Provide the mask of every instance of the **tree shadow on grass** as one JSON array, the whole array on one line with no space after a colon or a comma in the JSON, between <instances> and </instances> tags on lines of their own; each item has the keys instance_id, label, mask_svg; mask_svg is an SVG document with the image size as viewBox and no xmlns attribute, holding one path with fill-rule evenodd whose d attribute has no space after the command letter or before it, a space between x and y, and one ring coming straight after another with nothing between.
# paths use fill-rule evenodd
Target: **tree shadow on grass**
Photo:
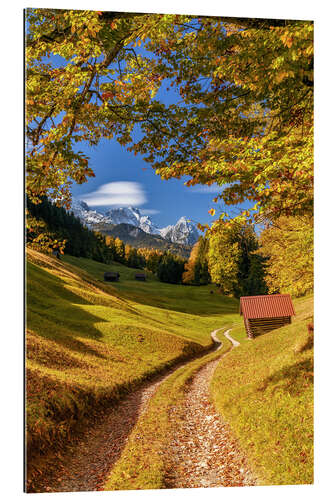
<instances>
[{"instance_id":1,"label":"tree shadow on grass","mask_svg":"<svg viewBox=\"0 0 333 500\"><path fill-rule=\"evenodd\" d=\"M303 352L307 350L312 349L314 346L314 338L313 334L309 334L307 339L305 343L299 348L299 352Z\"/></svg>"},{"instance_id":2,"label":"tree shadow on grass","mask_svg":"<svg viewBox=\"0 0 333 500\"><path fill-rule=\"evenodd\" d=\"M89 334L80 331L69 329L68 326L65 328L49 320L46 316L41 316L34 312L32 312L28 315L27 328L39 336L52 341L70 350L83 354L89 354L103 359L107 359L109 358L96 349L93 344L89 344L89 340L94 341L99 341L102 336L101 332L96 329L93 325L94 320L91 316L87 319L92 322L89 326ZM74 337L85 337L88 342L86 342Z\"/></svg>"},{"instance_id":3,"label":"tree shadow on grass","mask_svg":"<svg viewBox=\"0 0 333 500\"><path fill-rule=\"evenodd\" d=\"M277 390L282 390L291 395L299 395L308 385L313 383L313 359L308 359L294 364L277 371L272 375L266 378L257 388L258 392L263 392L270 387L273 393Z\"/></svg>"},{"instance_id":4,"label":"tree shadow on grass","mask_svg":"<svg viewBox=\"0 0 333 500\"><path fill-rule=\"evenodd\" d=\"M92 304L88 300L70 290L66 289L64 285L64 281L55 275L37 267L33 271L27 292L27 326L38 335L51 340L77 352L91 354L100 358L106 359L106 356L99 352L94 346L75 338L76 337L84 338L88 340L97 341L103 337L101 331L96 328L95 324L108 321L87 311L82 306Z\"/></svg>"}]
</instances>

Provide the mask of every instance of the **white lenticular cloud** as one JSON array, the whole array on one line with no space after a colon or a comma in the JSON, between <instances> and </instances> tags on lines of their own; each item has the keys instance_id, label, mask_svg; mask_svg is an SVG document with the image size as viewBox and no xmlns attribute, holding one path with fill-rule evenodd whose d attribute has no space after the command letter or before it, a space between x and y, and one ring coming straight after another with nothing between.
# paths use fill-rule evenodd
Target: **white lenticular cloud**
<instances>
[{"instance_id":1,"label":"white lenticular cloud","mask_svg":"<svg viewBox=\"0 0 333 500\"><path fill-rule=\"evenodd\" d=\"M120 182L113 182L102 185L95 191L84 195L81 199L91 206L116 206L120 207L129 206L139 206L143 204L147 201L145 193L140 183L132 182L118 181Z\"/></svg>"}]
</instances>

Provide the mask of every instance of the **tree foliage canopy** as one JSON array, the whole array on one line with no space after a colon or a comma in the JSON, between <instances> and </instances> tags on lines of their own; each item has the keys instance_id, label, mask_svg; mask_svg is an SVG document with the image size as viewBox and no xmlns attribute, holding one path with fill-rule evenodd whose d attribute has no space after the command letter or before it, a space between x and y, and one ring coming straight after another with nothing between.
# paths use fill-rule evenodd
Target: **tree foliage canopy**
<instances>
[{"instance_id":1,"label":"tree foliage canopy","mask_svg":"<svg viewBox=\"0 0 333 500\"><path fill-rule=\"evenodd\" d=\"M270 294L271 293L279 292L284 293L289 293L295 296L301 296L313 291L313 223L312 218L304 217L282 217L269 226L261 233L260 240L261 247L259 253L267 258L267 273L266 280Z\"/></svg>"},{"instance_id":2,"label":"tree foliage canopy","mask_svg":"<svg viewBox=\"0 0 333 500\"><path fill-rule=\"evenodd\" d=\"M222 199L225 204L232 205L252 200L257 211L273 218L283 215L311 213L313 197L313 28L312 22L296 21L271 22L263 20L219 19L204 18L197 21L197 28L189 31L184 27L178 40L175 35L168 37L162 51L173 84L177 84L185 106L180 110L179 106L170 106L163 117L164 134L149 124L145 124L146 134L139 146L149 153L148 158L162 178L179 177L184 174L190 176L187 185L216 183L221 185L221 193L214 201ZM150 48L160 55L161 48L150 43ZM153 147L157 139L161 146L157 153ZM247 210L245 216L251 215Z\"/></svg>"},{"instance_id":3,"label":"tree foliage canopy","mask_svg":"<svg viewBox=\"0 0 333 500\"><path fill-rule=\"evenodd\" d=\"M95 146L101 138L116 138L122 144L129 144L135 124L150 121L160 112L160 105L152 100L159 87L162 77L153 72L157 62L137 53L135 47L149 39L156 40L173 25L174 16L152 15L46 9L27 9L28 34L26 42L26 124L27 146L27 191L32 201L38 201L42 195L47 194L58 200L69 202L71 181L81 183L94 174L88 163L88 159L75 145L83 141Z\"/></svg>"},{"instance_id":4,"label":"tree foliage canopy","mask_svg":"<svg viewBox=\"0 0 333 500\"><path fill-rule=\"evenodd\" d=\"M70 182L84 183L93 173L87 158L76 146L81 140L95 146L101 138L115 138L136 153L141 153L162 178L189 176L188 185L216 183L221 186L221 193L214 201L222 200L228 205L238 204L248 199L253 201L254 212L246 211L243 216L260 213L276 218L282 215L312 213L313 191L313 23L305 21L289 21L185 16L43 9L27 10L28 31L26 48L27 76L27 190L33 201L46 194L65 202L70 199ZM161 85L173 87L179 95L179 102L167 105L155 97ZM140 125L142 137L135 141L135 125Z\"/></svg>"},{"instance_id":5,"label":"tree foliage canopy","mask_svg":"<svg viewBox=\"0 0 333 500\"><path fill-rule=\"evenodd\" d=\"M264 280L265 274L265 257L256 254L259 246L257 237L251 225L240 223L235 221L233 225L221 227L219 231L212 233L209 240L208 263L209 271L212 281L218 285L224 294L232 295L237 297L251 295L264 294L268 291Z\"/></svg>"}]
</instances>

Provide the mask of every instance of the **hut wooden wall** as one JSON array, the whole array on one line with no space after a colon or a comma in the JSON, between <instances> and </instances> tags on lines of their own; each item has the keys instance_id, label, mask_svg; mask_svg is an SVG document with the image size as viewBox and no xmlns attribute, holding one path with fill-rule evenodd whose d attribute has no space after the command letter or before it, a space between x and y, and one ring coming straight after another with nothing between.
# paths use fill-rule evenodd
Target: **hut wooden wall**
<instances>
[{"instance_id":1,"label":"hut wooden wall","mask_svg":"<svg viewBox=\"0 0 333 500\"><path fill-rule=\"evenodd\" d=\"M249 325L249 320L246 318L244 318L244 322L248 338L253 338L253 334L251 330L250 323Z\"/></svg>"},{"instance_id":2,"label":"hut wooden wall","mask_svg":"<svg viewBox=\"0 0 333 500\"><path fill-rule=\"evenodd\" d=\"M291 317L287 316L272 318L261 318L245 319L245 326L247 333L250 338L266 333L270 331L291 323Z\"/></svg>"}]
</instances>

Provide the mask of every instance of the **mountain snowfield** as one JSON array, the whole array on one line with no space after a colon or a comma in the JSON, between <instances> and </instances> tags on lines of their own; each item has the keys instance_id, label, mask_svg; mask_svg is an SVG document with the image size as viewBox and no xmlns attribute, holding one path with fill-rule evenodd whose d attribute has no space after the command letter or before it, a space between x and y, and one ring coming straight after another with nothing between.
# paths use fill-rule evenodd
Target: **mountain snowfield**
<instances>
[{"instance_id":1,"label":"mountain snowfield","mask_svg":"<svg viewBox=\"0 0 333 500\"><path fill-rule=\"evenodd\" d=\"M186 217L182 216L175 225L170 225L164 228L160 229L160 233L162 237L174 243L178 243L183 244L192 245L199 239L199 234L195 224L189 221Z\"/></svg>"},{"instance_id":2,"label":"mountain snowfield","mask_svg":"<svg viewBox=\"0 0 333 500\"><path fill-rule=\"evenodd\" d=\"M103 209L103 213L91 209L84 201L73 198L72 203L71 210L85 225L89 226L100 223L117 225L123 223L132 225L141 229L148 234L158 235L171 242L188 245L192 245L199 239L199 234L196 225L183 216L179 219L175 225L170 225L163 228L158 228L147 215L143 215L138 208L131 207L117 208L107 208Z\"/></svg>"}]
</instances>

